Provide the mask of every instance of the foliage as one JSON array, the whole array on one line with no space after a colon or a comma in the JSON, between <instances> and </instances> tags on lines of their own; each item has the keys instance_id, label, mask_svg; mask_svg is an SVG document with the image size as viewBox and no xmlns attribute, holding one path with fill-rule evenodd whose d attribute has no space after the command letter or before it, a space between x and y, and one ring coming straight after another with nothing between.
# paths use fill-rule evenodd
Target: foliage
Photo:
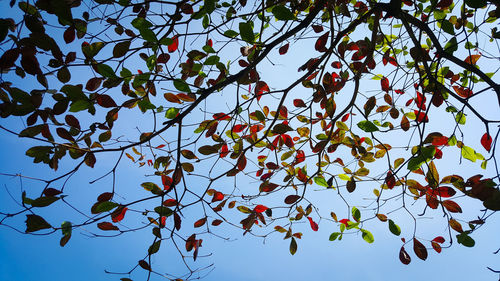
<instances>
[{"instance_id":1,"label":"foliage","mask_svg":"<svg viewBox=\"0 0 500 281\"><path fill-rule=\"evenodd\" d=\"M61 247L70 242L72 231L86 226L97 237L149 229L154 233L146 255L137 265L150 273L160 274L150 259L167 243L173 243L187 266L186 280L198 273L187 261L188 256L196 261L204 239L217 232L217 226L225 224L255 236L281 235L290 241L290 254L298 252L304 222L314 231L329 224L339 229L330 235L329 241L341 240L346 233L358 233L367 243L373 243L378 233L366 229L379 220L394 235L403 237L398 259L409 265L412 254L425 261L430 247L439 253L454 241L471 248L475 243L472 234L500 209L499 175L495 153L499 130L500 85L495 82L499 56L497 27L500 8L498 0L436 1L432 0L379 2L349 0L235 1L183 1L43 0L23 2L10 1L14 17L0 19L1 70L0 105L3 132L39 142L25 152L36 163L45 164L60 174L51 179L39 179L44 185L39 194L31 190L22 192L22 209L2 212L1 224L21 228L12 220L25 215L25 233L47 234L62 231ZM62 203L72 206L68 179L85 166L98 168L105 156L116 155L116 161L94 183L112 176L113 184L85 209L77 209L89 218L70 222L71 216L61 223L42 217L39 208L55 208ZM139 187L118 186L120 162L132 165L149 176ZM448 230L430 237L420 236L418 216L432 216ZM460 167L457 158L478 163L490 176L475 175ZM319 209L318 192L324 197L341 199L344 205ZM20 116L27 124L22 128L9 121ZM406 229L397 224L405 217L414 220ZM481 202L481 207L466 209L464 202ZM443 174L442 168L453 164L455 174Z\"/></svg>"}]
</instances>

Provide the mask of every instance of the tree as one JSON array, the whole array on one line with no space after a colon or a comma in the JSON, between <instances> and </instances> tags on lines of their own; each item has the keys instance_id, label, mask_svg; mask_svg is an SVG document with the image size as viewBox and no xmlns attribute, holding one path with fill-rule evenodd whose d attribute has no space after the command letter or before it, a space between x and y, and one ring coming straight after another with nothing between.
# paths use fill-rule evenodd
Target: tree
<instances>
[{"instance_id":1,"label":"tree","mask_svg":"<svg viewBox=\"0 0 500 281\"><path fill-rule=\"evenodd\" d=\"M35 163L46 164L58 174L51 178L39 179L40 191L22 190L18 196L21 208L2 212L0 223L30 234L61 234L60 246L70 242L72 231L86 226L95 237L121 235L145 229L152 230L152 242L137 265L150 273L161 274L151 259L167 242L175 246L186 265L185 280L197 275L189 264L197 259L203 240L217 234L218 225L229 225L237 233L265 236L281 235L290 241L290 254L297 252L304 222L315 232L320 226L332 225L339 229L331 234L329 241L341 240L346 233L359 233L366 242L373 243L376 236L368 228L378 220L398 237L402 231L398 221L411 220L398 255L401 262L408 265L413 255L425 261L432 247L438 254L454 242L471 248L474 244L473 234L500 208L499 171L495 152L499 131L500 86L495 82L499 55L497 22L500 6L498 0L434 1L394 0L387 4L374 1L231 1L150 1L106 0L84 1L41 0L34 2L9 3L16 12L9 18L1 19L1 111L3 132L37 143L25 152ZM84 208L76 207L76 199L68 189L72 176L86 166L100 169L89 174L90 184L111 179L111 185ZM132 165L148 176L142 182L143 192L137 193L137 187L118 185L121 163ZM63 205L72 207L83 216L76 221L65 220L60 224L42 214L44 209ZM421 237L418 216L433 216L440 225L433 237ZM474 169L460 168L462 161L477 162L487 175L472 174ZM325 198L344 201L342 207L318 207ZM27 123L22 127L11 121L20 116ZM454 173L441 172L451 164Z\"/></svg>"}]
</instances>

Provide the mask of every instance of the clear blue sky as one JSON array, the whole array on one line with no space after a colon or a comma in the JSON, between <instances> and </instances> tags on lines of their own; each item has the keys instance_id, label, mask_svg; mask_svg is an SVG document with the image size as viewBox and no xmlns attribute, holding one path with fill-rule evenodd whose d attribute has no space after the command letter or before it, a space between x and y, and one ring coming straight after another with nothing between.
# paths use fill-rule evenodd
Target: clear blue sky
<instances>
[{"instance_id":1,"label":"clear blue sky","mask_svg":"<svg viewBox=\"0 0 500 281\"><path fill-rule=\"evenodd\" d=\"M500 270L500 255L492 255L500 246L498 235L500 222L497 214L491 218L486 226L473 234L477 246L469 248L456 244L439 254L430 249L427 261L420 261L413 253L410 242L406 247L412 258L411 264L406 266L399 262L398 255L402 241L388 231L387 224L375 222L367 226L376 238L374 244L368 244L361 238L361 234L346 235L342 241L328 242L330 232L336 231L335 224L319 221L319 232L312 232L306 222L296 230L304 232L304 238L298 241L298 252L292 257L289 252L289 240L283 240L281 234L270 234L265 240L249 235L242 236L242 230L222 225L216 234L231 238L231 242L211 236L205 236L199 259L193 266L203 267L213 263L214 267L204 280L230 281L271 280L409 280L497 280L498 276L486 269L486 265ZM95 227L76 229L67 245L63 248L59 246L60 232L47 236L25 235L0 224L0 280L11 281L56 281L117 280L126 276L105 274L104 270L126 272L144 257L153 238L149 229L113 238L89 238L87 233L95 231ZM24 154L28 147L36 144L32 142L23 143L16 137L0 131L0 172L46 178L52 176L51 171L40 165L35 165ZM110 182L109 177L91 186L88 182L107 172L117 156L109 155L101 156L95 169L84 168L69 181L66 188L71 194L71 204L88 208L98 194L109 190ZM299 48L293 48L293 43L289 53L275 62L277 67L263 67L261 76L274 88L287 81L287 70L294 70L309 57ZM40 182L24 179L0 176L0 212L9 211L17 208L9 193L19 202L20 187L34 194L42 188ZM140 169L126 161L120 165L117 184L123 191L143 192L139 185L147 179L143 176L151 171ZM185 270L179 260L177 251L164 243L159 254L153 257L155 267L164 271L181 273ZM432 234L446 232L445 225L439 222L439 218L430 215L419 218L419 237L430 239ZM53 225L58 225L64 220L77 220L82 218L60 201L56 208L42 212ZM326 200L325 193L318 192L315 198L319 201L318 206L324 212L339 202ZM449 162L439 162L444 175L454 172L450 163L459 162L456 154ZM403 229L402 237L410 238L412 230L408 219L401 218L399 222ZM0 120L1 124L14 128L22 126L21 119L13 118L9 120ZM19 216L8 221L23 231L25 216ZM137 269L131 277L134 280L144 280L145 271ZM478 169L478 164L465 163L463 167L472 173ZM224 111L225 105L219 101L209 105ZM473 125L471 133L478 134L483 131L483 127ZM373 86L379 89L379 81L373 81L364 85L367 89ZM484 111L495 116L495 107L491 105ZM439 130L446 123L439 123L435 128ZM295 92L295 96L302 96L303 92ZM154 276L151 280L165 280ZM492 174L492 165L486 173ZM67 170L65 166L61 164L61 170ZM124 192L121 196L127 197L128 193ZM473 202L470 207L477 207ZM239 218L236 213L235 222ZM248 183L244 188L254 183ZM393 216L399 218L398 213Z\"/></svg>"}]
</instances>

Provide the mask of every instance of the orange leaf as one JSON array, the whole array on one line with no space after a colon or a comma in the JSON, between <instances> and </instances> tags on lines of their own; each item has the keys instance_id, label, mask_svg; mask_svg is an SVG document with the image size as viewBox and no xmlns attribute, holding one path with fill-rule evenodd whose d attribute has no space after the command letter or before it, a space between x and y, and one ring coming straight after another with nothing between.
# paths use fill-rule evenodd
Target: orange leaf
<instances>
[{"instance_id":1,"label":"orange leaf","mask_svg":"<svg viewBox=\"0 0 500 281\"><path fill-rule=\"evenodd\" d=\"M467 57L464 61L469 64L475 65L478 60L481 56L482 55L471 55Z\"/></svg>"},{"instance_id":2,"label":"orange leaf","mask_svg":"<svg viewBox=\"0 0 500 281\"><path fill-rule=\"evenodd\" d=\"M455 213L462 213L462 210L460 206L455 202L451 200L446 200L442 202L443 206L449 211Z\"/></svg>"},{"instance_id":3,"label":"orange leaf","mask_svg":"<svg viewBox=\"0 0 500 281\"><path fill-rule=\"evenodd\" d=\"M200 219L194 223L194 227L197 228L203 226L206 222L207 219L205 218L201 218L203 219Z\"/></svg>"}]
</instances>

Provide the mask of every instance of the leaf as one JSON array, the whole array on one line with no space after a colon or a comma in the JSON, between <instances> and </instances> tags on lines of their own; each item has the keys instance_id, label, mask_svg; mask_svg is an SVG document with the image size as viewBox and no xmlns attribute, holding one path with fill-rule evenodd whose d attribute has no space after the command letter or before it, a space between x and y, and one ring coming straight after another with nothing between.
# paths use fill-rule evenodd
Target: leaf
<instances>
[{"instance_id":1,"label":"leaf","mask_svg":"<svg viewBox=\"0 0 500 281\"><path fill-rule=\"evenodd\" d=\"M58 197L46 196L44 196L33 200L30 204L34 207L45 207L50 205L61 198Z\"/></svg>"},{"instance_id":2,"label":"leaf","mask_svg":"<svg viewBox=\"0 0 500 281\"><path fill-rule=\"evenodd\" d=\"M125 214L128 209L127 207L122 207L124 208L119 208L114 212L111 214L112 220L112 221L116 223L117 222L121 222L119 221L123 220Z\"/></svg>"},{"instance_id":3,"label":"leaf","mask_svg":"<svg viewBox=\"0 0 500 281\"><path fill-rule=\"evenodd\" d=\"M475 65L480 57L482 56L480 55L471 55L467 57L464 61L469 64Z\"/></svg>"},{"instance_id":4,"label":"leaf","mask_svg":"<svg viewBox=\"0 0 500 281\"><path fill-rule=\"evenodd\" d=\"M463 229L460 223L454 219L450 219L449 222L450 227L456 231L460 233L464 232L463 231Z\"/></svg>"},{"instance_id":5,"label":"leaf","mask_svg":"<svg viewBox=\"0 0 500 281\"><path fill-rule=\"evenodd\" d=\"M434 250L438 253L440 253L442 249L441 250L441 246L437 243L433 241L431 241L431 244Z\"/></svg>"},{"instance_id":6,"label":"leaf","mask_svg":"<svg viewBox=\"0 0 500 281\"><path fill-rule=\"evenodd\" d=\"M151 271L151 268L149 264L144 260L140 260L138 263L140 267L146 270Z\"/></svg>"},{"instance_id":7,"label":"leaf","mask_svg":"<svg viewBox=\"0 0 500 281\"><path fill-rule=\"evenodd\" d=\"M382 90L386 92L386 94L389 90L390 89L389 82L388 78L384 77L381 80L381 86Z\"/></svg>"},{"instance_id":8,"label":"leaf","mask_svg":"<svg viewBox=\"0 0 500 281\"><path fill-rule=\"evenodd\" d=\"M286 54L289 48L289 43L286 44L279 48L279 50L278 50L280 55L282 55Z\"/></svg>"},{"instance_id":9,"label":"leaf","mask_svg":"<svg viewBox=\"0 0 500 281\"><path fill-rule=\"evenodd\" d=\"M184 92L190 93L191 91L189 86L184 80L180 79L175 79L173 83L175 88L179 91Z\"/></svg>"},{"instance_id":10,"label":"leaf","mask_svg":"<svg viewBox=\"0 0 500 281\"><path fill-rule=\"evenodd\" d=\"M449 212L456 213L462 213L462 210L460 206L455 202L451 200L446 200L442 202L442 204Z\"/></svg>"},{"instance_id":11,"label":"leaf","mask_svg":"<svg viewBox=\"0 0 500 281\"><path fill-rule=\"evenodd\" d=\"M175 52L178 48L179 43L178 36L176 35L172 37L172 43L168 45L168 52L173 53L171 52Z\"/></svg>"},{"instance_id":12,"label":"leaf","mask_svg":"<svg viewBox=\"0 0 500 281\"><path fill-rule=\"evenodd\" d=\"M310 217L307 217L308 221L309 219L310 226L313 231L318 231L319 228L317 223L313 221L314 220Z\"/></svg>"},{"instance_id":13,"label":"leaf","mask_svg":"<svg viewBox=\"0 0 500 281\"><path fill-rule=\"evenodd\" d=\"M358 222L360 221L361 215L360 211L356 207L352 207L352 208L351 212L354 220Z\"/></svg>"},{"instance_id":14,"label":"leaf","mask_svg":"<svg viewBox=\"0 0 500 281\"><path fill-rule=\"evenodd\" d=\"M395 224L390 218L388 222L389 228L389 229L394 235L399 236L401 232L401 231L400 227L396 224Z\"/></svg>"},{"instance_id":15,"label":"leaf","mask_svg":"<svg viewBox=\"0 0 500 281\"><path fill-rule=\"evenodd\" d=\"M322 35L318 38L315 44L315 49L320 52L326 52L326 45L329 35L329 31L328 31Z\"/></svg>"},{"instance_id":16,"label":"leaf","mask_svg":"<svg viewBox=\"0 0 500 281\"><path fill-rule=\"evenodd\" d=\"M239 29L241 38L248 43L253 44L253 43L255 40L252 24L249 22L240 22L239 25Z\"/></svg>"},{"instance_id":17,"label":"leaf","mask_svg":"<svg viewBox=\"0 0 500 281\"><path fill-rule=\"evenodd\" d=\"M254 209L255 212L260 213L264 212L269 208L263 205L257 205Z\"/></svg>"},{"instance_id":18,"label":"leaf","mask_svg":"<svg viewBox=\"0 0 500 281\"><path fill-rule=\"evenodd\" d=\"M417 256L418 257L423 260L427 260L426 259L428 255L427 250L423 244L415 238L413 240L413 247L414 251Z\"/></svg>"},{"instance_id":19,"label":"leaf","mask_svg":"<svg viewBox=\"0 0 500 281\"><path fill-rule=\"evenodd\" d=\"M360 121L357 125L360 129L366 132L374 132L379 130L377 126L370 121L366 120L362 120L364 121Z\"/></svg>"},{"instance_id":20,"label":"leaf","mask_svg":"<svg viewBox=\"0 0 500 281\"><path fill-rule=\"evenodd\" d=\"M367 231L369 230L361 229L362 234L362 238L367 242L369 243L373 243L374 241L374 237L371 232Z\"/></svg>"},{"instance_id":21,"label":"leaf","mask_svg":"<svg viewBox=\"0 0 500 281\"><path fill-rule=\"evenodd\" d=\"M293 255L296 253L297 249L297 245L296 241L294 237L292 237L291 240L289 249L292 256Z\"/></svg>"},{"instance_id":22,"label":"leaf","mask_svg":"<svg viewBox=\"0 0 500 281\"><path fill-rule=\"evenodd\" d=\"M27 228L26 229L26 233L33 232L35 232L39 230L51 228L52 226L47 222L40 216L32 214L28 215L26 215L27 219L26 220L26 224Z\"/></svg>"},{"instance_id":23,"label":"leaf","mask_svg":"<svg viewBox=\"0 0 500 281\"><path fill-rule=\"evenodd\" d=\"M465 232L462 233L457 235L457 241L458 243L463 245L467 247L472 247L475 245L475 241Z\"/></svg>"},{"instance_id":24,"label":"leaf","mask_svg":"<svg viewBox=\"0 0 500 281\"><path fill-rule=\"evenodd\" d=\"M294 14L287 8L285 6L281 5L276 5L272 10L272 14L274 15L276 19L281 20L294 20L295 18Z\"/></svg>"},{"instance_id":25,"label":"leaf","mask_svg":"<svg viewBox=\"0 0 500 281\"><path fill-rule=\"evenodd\" d=\"M284 201L287 204L292 204L294 203L302 197L298 195L290 195L286 197Z\"/></svg>"},{"instance_id":26,"label":"leaf","mask_svg":"<svg viewBox=\"0 0 500 281\"><path fill-rule=\"evenodd\" d=\"M490 152L492 143L492 137L487 133L485 133L481 138L481 140L480 141L482 146L489 152Z\"/></svg>"},{"instance_id":27,"label":"leaf","mask_svg":"<svg viewBox=\"0 0 500 281\"><path fill-rule=\"evenodd\" d=\"M159 240L155 242L149 247L148 252L149 256L150 255L154 254L159 251L161 243L161 240Z\"/></svg>"},{"instance_id":28,"label":"leaf","mask_svg":"<svg viewBox=\"0 0 500 281\"><path fill-rule=\"evenodd\" d=\"M399 258L400 260L403 264L408 265L411 261L411 259L409 255L406 251L404 247L404 246L400 248Z\"/></svg>"},{"instance_id":29,"label":"leaf","mask_svg":"<svg viewBox=\"0 0 500 281\"><path fill-rule=\"evenodd\" d=\"M203 226L206 222L207 218L203 218L198 220L194 223L194 227L197 228Z\"/></svg>"},{"instance_id":30,"label":"leaf","mask_svg":"<svg viewBox=\"0 0 500 281\"><path fill-rule=\"evenodd\" d=\"M470 7L473 8L477 8L475 9L481 8L485 6L486 6L487 2L486 0L465 0L465 4Z\"/></svg>"},{"instance_id":31,"label":"leaf","mask_svg":"<svg viewBox=\"0 0 500 281\"><path fill-rule=\"evenodd\" d=\"M125 56L129 49L131 42L130 40L126 40L128 41L121 42L116 44L113 49L112 54L113 52L113 57L117 58Z\"/></svg>"},{"instance_id":32,"label":"leaf","mask_svg":"<svg viewBox=\"0 0 500 281\"><path fill-rule=\"evenodd\" d=\"M101 222L97 224L97 226L98 228L104 231L118 231L119 229L118 227L109 222Z\"/></svg>"}]
</instances>

